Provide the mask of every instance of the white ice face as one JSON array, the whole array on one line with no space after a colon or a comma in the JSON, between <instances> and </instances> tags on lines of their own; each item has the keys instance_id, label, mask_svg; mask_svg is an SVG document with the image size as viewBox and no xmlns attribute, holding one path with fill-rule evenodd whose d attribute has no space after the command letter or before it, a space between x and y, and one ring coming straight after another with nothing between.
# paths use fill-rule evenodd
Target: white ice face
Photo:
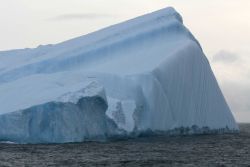
<instances>
[{"instance_id":1,"label":"white ice face","mask_svg":"<svg viewBox=\"0 0 250 167\"><path fill-rule=\"evenodd\" d=\"M229 130L238 130L238 127L225 101L214 76L198 42L183 25L181 16L172 8L167 8L90 34L55 45L41 46L35 49L29 49L0 52L0 140L7 140L17 142L30 142L34 143L45 142L70 142L101 139L111 136L138 134L147 131L167 132L171 130L185 127L189 128L198 129L202 132L202 128L214 130L224 129Z\"/></svg>"}]
</instances>

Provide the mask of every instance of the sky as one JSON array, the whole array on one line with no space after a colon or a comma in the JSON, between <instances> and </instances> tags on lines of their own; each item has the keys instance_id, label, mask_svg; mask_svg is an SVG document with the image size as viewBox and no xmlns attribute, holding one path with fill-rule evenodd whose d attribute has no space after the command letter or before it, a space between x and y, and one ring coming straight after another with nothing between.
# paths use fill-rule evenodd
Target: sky
<instances>
[{"instance_id":1,"label":"sky","mask_svg":"<svg viewBox=\"0 0 250 167\"><path fill-rule=\"evenodd\" d=\"M36 47L41 44L53 44L86 34L108 26L114 24L148 13L170 6L174 7L182 16L186 27L191 31L201 44L213 70L224 95L235 117L238 122L250 122L250 9L250 0L151 0L70 0L0 0L0 50L7 50L19 48Z\"/></svg>"}]
</instances>

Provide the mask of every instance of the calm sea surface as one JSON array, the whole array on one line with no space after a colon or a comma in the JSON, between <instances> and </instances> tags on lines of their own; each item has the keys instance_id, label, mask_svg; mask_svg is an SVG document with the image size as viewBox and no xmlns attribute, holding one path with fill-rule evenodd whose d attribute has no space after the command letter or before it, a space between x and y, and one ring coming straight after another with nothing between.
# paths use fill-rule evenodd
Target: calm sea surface
<instances>
[{"instance_id":1,"label":"calm sea surface","mask_svg":"<svg viewBox=\"0 0 250 167\"><path fill-rule=\"evenodd\" d=\"M118 141L102 143L92 142L85 143L67 144L39 145L27 145L5 144L0 144L0 166L82 166L162 166L244 166L250 166L250 124L240 124L241 133L237 134L213 135L185 136L179 137L168 137L164 136L152 137L148 137L123 141Z\"/></svg>"}]
</instances>

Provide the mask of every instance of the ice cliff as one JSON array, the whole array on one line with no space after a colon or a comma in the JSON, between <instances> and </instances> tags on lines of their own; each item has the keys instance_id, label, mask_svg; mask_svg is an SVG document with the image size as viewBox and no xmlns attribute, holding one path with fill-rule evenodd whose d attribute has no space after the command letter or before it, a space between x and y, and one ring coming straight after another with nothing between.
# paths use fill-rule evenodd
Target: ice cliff
<instances>
[{"instance_id":1,"label":"ice cliff","mask_svg":"<svg viewBox=\"0 0 250 167\"><path fill-rule=\"evenodd\" d=\"M237 131L238 127L224 98L206 58L199 43L183 24L181 16L172 8L167 8L101 30L87 35L54 45L47 45L32 49L25 49L0 52L0 140L21 143L52 143L75 142L94 140L101 140L118 136L138 135L148 132L156 132L180 134L184 133L189 134L213 132L232 132Z\"/></svg>"}]
</instances>

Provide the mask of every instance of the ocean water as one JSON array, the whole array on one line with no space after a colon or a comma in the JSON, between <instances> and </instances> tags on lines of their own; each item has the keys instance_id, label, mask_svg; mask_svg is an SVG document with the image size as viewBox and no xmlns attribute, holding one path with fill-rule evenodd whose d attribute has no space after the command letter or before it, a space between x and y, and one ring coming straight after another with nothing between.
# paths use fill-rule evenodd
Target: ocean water
<instances>
[{"instance_id":1,"label":"ocean water","mask_svg":"<svg viewBox=\"0 0 250 167\"><path fill-rule=\"evenodd\" d=\"M172 137L163 136L145 137L134 139L105 142L101 143L99 142L75 143L65 144L37 145L0 144L0 166L77 166L148 166L228 166L250 166L250 124L240 124L240 128L241 130L239 134L207 135Z\"/></svg>"}]
</instances>

